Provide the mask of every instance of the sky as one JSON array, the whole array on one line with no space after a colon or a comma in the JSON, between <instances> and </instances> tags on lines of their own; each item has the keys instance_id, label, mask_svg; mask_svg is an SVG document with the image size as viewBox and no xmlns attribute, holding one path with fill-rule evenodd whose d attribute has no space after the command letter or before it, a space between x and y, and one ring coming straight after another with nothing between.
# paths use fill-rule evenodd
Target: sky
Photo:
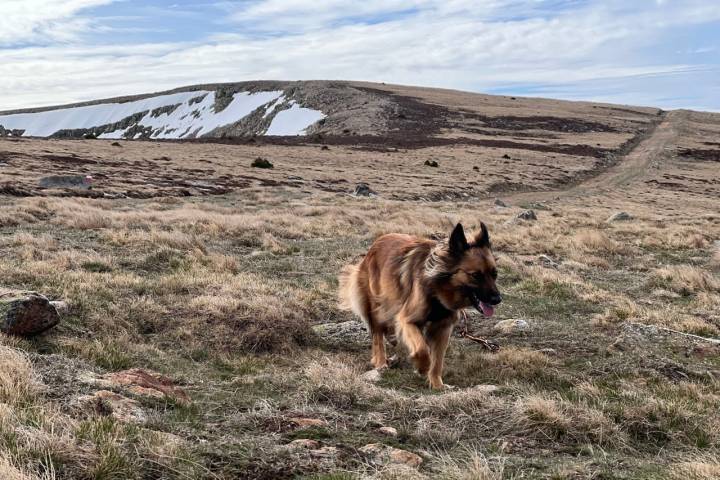
<instances>
[{"instance_id":1,"label":"sky","mask_svg":"<svg viewBox=\"0 0 720 480\"><path fill-rule=\"evenodd\" d=\"M247 0L0 0L0 110L60 104L123 95L154 92L191 84L253 80L298 80L321 79L360 80L449 88L495 94L600 101L636 105L720 111L720 0L711 0Z\"/></svg>"}]
</instances>

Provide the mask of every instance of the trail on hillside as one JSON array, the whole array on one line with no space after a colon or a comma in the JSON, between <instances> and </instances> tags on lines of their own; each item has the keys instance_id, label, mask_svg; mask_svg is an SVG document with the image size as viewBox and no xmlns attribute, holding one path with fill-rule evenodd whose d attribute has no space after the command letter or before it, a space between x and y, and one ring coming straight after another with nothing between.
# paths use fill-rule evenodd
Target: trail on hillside
<instances>
[{"instance_id":1,"label":"trail on hillside","mask_svg":"<svg viewBox=\"0 0 720 480\"><path fill-rule=\"evenodd\" d=\"M677 138L687 118L687 112L681 111L674 111L668 113L660 124L653 130L651 134L620 159L616 165L585 181L566 189L537 192L526 192L518 193L509 197L516 201L520 201L529 199L538 200L556 199L564 197L577 197L593 195L628 186L634 183L648 171L653 165L658 166L662 163L666 150Z\"/></svg>"}]
</instances>

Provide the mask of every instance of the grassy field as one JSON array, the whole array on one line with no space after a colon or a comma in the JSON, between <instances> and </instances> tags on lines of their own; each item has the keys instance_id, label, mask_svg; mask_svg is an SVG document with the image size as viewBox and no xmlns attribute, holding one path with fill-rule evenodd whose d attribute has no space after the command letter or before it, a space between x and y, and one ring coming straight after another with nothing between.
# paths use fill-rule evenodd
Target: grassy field
<instances>
[{"instance_id":1,"label":"grassy field","mask_svg":"<svg viewBox=\"0 0 720 480\"><path fill-rule=\"evenodd\" d=\"M0 336L0 477L10 479L277 479L521 479L720 479L720 345L720 287L720 220L716 164L695 152L714 148L702 143L720 130L716 118L694 114L673 125L677 134L646 167L630 174L619 166L589 186L502 196L509 208L494 207L492 196L430 202L416 199L360 198L314 186L252 185L220 195L101 199L46 196L0 196L0 284L7 288L38 291L69 303L60 325L45 335L28 340ZM470 330L502 345L495 355L462 338L452 338L444 380L457 388L435 394L403 359L373 384L361 376L369 367L369 340L361 336L328 337L311 327L354 320L337 306L337 273L362 255L377 235L390 232L445 236L459 219L472 231L482 221L488 223L500 270L499 285L506 298L491 321L471 313ZM142 421L125 421L83 405L77 399L98 389L81 378L140 367L167 375L190 396L191 402L137 396L145 416ZM362 447L377 443L415 453L423 459L420 466L380 461ZM111 148L101 141L59 144L82 155ZM508 319L526 319L528 329L496 330L495 322ZM282 147L268 146L265 154L282 173ZM526 207L534 207L538 221L515 221L515 216ZM346 159L349 178L361 178L364 168ZM398 191L422 190L400 175ZM622 210L633 219L607 223L608 216ZM149 149L153 157L158 145L138 143L131 150ZM299 447L299 438L318 441L310 448ZM422 174L443 177L443 165ZM390 191L394 178L386 176L382 187ZM380 427L394 427L398 434L389 436Z\"/></svg>"}]
</instances>

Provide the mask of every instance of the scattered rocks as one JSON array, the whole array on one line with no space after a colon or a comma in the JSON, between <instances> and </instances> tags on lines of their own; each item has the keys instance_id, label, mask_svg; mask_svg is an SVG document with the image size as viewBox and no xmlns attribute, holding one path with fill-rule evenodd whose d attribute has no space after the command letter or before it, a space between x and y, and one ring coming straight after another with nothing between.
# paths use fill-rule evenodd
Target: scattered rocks
<instances>
[{"instance_id":1,"label":"scattered rocks","mask_svg":"<svg viewBox=\"0 0 720 480\"><path fill-rule=\"evenodd\" d=\"M366 326L361 322L354 320L344 322L320 324L313 326L313 330L322 339L330 343L346 344L349 343L359 343L366 344L369 338Z\"/></svg>"},{"instance_id":2,"label":"scattered rocks","mask_svg":"<svg viewBox=\"0 0 720 480\"><path fill-rule=\"evenodd\" d=\"M35 293L23 293L8 291L0 291L0 331L10 335L31 336L39 334L46 331L59 323L60 318L57 310L45 296Z\"/></svg>"},{"instance_id":3,"label":"scattered rocks","mask_svg":"<svg viewBox=\"0 0 720 480\"><path fill-rule=\"evenodd\" d=\"M97 414L103 416L111 416L117 420L123 422L142 423L147 420L147 415L139 402L116 393L105 390L100 390L91 395L81 396L76 400L80 405L91 408Z\"/></svg>"},{"instance_id":4,"label":"scattered rocks","mask_svg":"<svg viewBox=\"0 0 720 480\"><path fill-rule=\"evenodd\" d=\"M257 157L251 164L251 167L259 168L264 169L272 169L275 167L274 166L270 161L266 159L261 157Z\"/></svg>"},{"instance_id":5,"label":"scattered rocks","mask_svg":"<svg viewBox=\"0 0 720 480\"><path fill-rule=\"evenodd\" d=\"M118 147L122 147L122 145L118 142L116 141L111 143L111 146Z\"/></svg>"},{"instance_id":6,"label":"scattered rocks","mask_svg":"<svg viewBox=\"0 0 720 480\"><path fill-rule=\"evenodd\" d=\"M378 465L393 464L399 464L414 467L418 467L423 463L423 459L418 455L408 451L392 447L383 444L376 443L363 446L358 450L362 453L369 456L372 462Z\"/></svg>"},{"instance_id":7,"label":"scattered rocks","mask_svg":"<svg viewBox=\"0 0 720 480\"><path fill-rule=\"evenodd\" d=\"M508 208L508 206L505 202L498 198L496 198L494 202L494 205L498 207L504 208Z\"/></svg>"},{"instance_id":8,"label":"scattered rocks","mask_svg":"<svg viewBox=\"0 0 720 480\"><path fill-rule=\"evenodd\" d=\"M293 417L288 420L298 428L318 427L322 427L327 426L327 422L325 420L313 418Z\"/></svg>"},{"instance_id":9,"label":"scattered rocks","mask_svg":"<svg viewBox=\"0 0 720 480\"><path fill-rule=\"evenodd\" d=\"M378 195L375 191L371 189L367 183L358 183L355 188L353 194L355 196L372 197Z\"/></svg>"},{"instance_id":10,"label":"scattered rocks","mask_svg":"<svg viewBox=\"0 0 720 480\"><path fill-rule=\"evenodd\" d=\"M494 326L494 329L503 333L511 333L519 331L525 331L530 329L530 325L528 321L521 319L508 319L497 322Z\"/></svg>"},{"instance_id":11,"label":"scattered rocks","mask_svg":"<svg viewBox=\"0 0 720 480\"><path fill-rule=\"evenodd\" d=\"M439 165L437 161L433 160L426 160L424 163L425 166L433 167L435 168L439 167Z\"/></svg>"},{"instance_id":12,"label":"scattered rocks","mask_svg":"<svg viewBox=\"0 0 720 480\"><path fill-rule=\"evenodd\" d=\"M508 159L508 160L512 158L507 154L505 154L501 157L504 159Z\"/></svg>"},{"instance_id":13,"label":"scattered rocks","mask_svg":"<svg viewBox=\"0 0 720 480\"><path fill-rule=\"evenodd\" d=\"M393 427L387 426L383 426L377 429L378 434L379 433L390 437L397 437L398 435L398 430Z\"/></svg>"},{"instance_id":14,"label":"scattered rocks","mask_svg":"<svg viewBox=\"0 0 720 480\"><path fill-rule=\"evenodd\" d=\"M629 214L628 213L623 211L624 212L618 212L610 216L606 221L607 223L611 223L619 221L628 221L633 219L633 217Z\"/></svg>"}]
</instances>

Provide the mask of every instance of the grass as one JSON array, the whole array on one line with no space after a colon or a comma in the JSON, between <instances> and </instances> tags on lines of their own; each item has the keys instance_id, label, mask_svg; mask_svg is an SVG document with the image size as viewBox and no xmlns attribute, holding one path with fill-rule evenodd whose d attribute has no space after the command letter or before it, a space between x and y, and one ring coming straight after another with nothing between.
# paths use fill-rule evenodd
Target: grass
<instances>
[{"instance_id":1,"label":"grass","mask_svg":"<svg viewBox=\"0 0 720 480\"><path fill-rule=\"evenodd\" d=\"M223 196L151 199L3 198L0 216L0 275L6 288L39 291L70 305L59 327L33 341L0 338L0 477L13 479L268 478L338 479L665 478L709 479L717 477L720 386L716 349L676 336L635 334L628 324L654 325L715 338L720 334L717 240L720 224L689 200L681 218L662 208L682 203L640 190L603 197L548 201L537 222L507 223L519 209L493 209L490 201L431 203L390 199L387 193L368 200L307 188L279 188L250 188ZM473 231L482 220L489 225L499 264L499 285L506 298L493 319L471 318L470 330L502 344L499 354L488 353L472 342L453 337L447 357L445 380L457 389L433 393L405 360L385 372L376 384L362 378L369 356L367 339L349 339L329 345L311 333L312 324L347 321L353 317L336 306L337 272L364 253L376 235L397 231L424 236L444 234L460 218ZM83 370L104 373L139 367L160 371L182 386L194 401L190 406L159 400L139 399L149 419L141 424L127 424L79 407L75 399L94 390L76 379ZM377 464L357 453L367 443L381 443L418 453L425 460L420 468ZM285 444L297 439L315 439L338 454L322 457L306 451L291 453ZM501 332L492 329L496 320L527 319L529 330ZM610 212L632 211L635 221L605 224ZM290 418L323 419L323 425L299 429ZM277 156L276 169L253 173L273 175L289 167ZM397 438L378 433L380 425L397 428ZM540 254L553 258L554 266L540 260Z\"/></svg>"}]
</instances>

